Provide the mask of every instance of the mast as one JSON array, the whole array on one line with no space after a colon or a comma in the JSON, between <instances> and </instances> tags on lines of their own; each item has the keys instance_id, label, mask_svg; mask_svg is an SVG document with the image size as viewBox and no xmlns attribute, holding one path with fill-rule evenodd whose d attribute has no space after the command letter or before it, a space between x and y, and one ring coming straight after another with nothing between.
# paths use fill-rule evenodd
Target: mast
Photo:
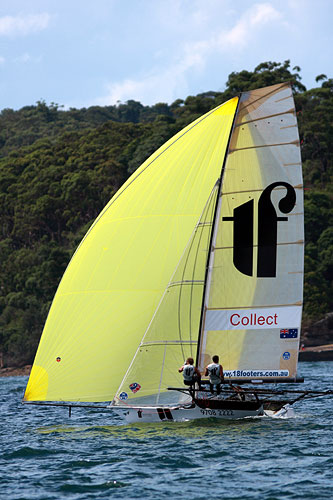
<instances>
[{"instance_id":1,"label":"mast","mask_svg":"<svg viewBox=\"0 0 333 500\"><path fill-rule=\"evenodd\" d=\"M234 115L232 125L229 136L219 179L218 184L218 190L212 223L212 228L210 238L209 246L207 254L207 260L205 274L203 294L199 327L197 347L196 360L196 366L198 366L201 343L202 333L204 324L205 314L205 306L207 291L207 285L210 266L212 253L212 248L213 244L216 234L218 223L218 215L221 195L223 182L223 178L230 147L231 138L233 134L237 115L241 98L241 94L240 92Z\"/></svg>"}]
</instances>

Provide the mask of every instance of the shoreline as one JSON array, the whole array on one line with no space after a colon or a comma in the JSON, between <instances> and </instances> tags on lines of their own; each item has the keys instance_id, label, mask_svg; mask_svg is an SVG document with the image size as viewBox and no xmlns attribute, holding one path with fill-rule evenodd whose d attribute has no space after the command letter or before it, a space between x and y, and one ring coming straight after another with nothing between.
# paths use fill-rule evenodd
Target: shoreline
<instances>
[{"instance_id":1,"label":"shoreline","mask_svg":"<svg viewBox=\"0 0 333 500\"><path fill-rule=\"evenodd\" d=\"M323 345L310 347L306 347L299 351L299 362L316 361L333 361L333 344L327 344Z\"/></svg>"},{"instance_id":2,"label":"shoreline","mask_svg":"<svg viewBox=\"0 0 333 500\"><path fill-rule=\"evenodd\" d=\"M0 377L21 376L26 376L30 375L30 373L32 365L26 365L22 367L10 367L0 368Z\"/></svg>"},{"instance_id":3,"label":"shoreline","mask_svg":"<svg viewBox=\"0 0 333 500\"><path fill-rule=\"evenodd\" d=\"M333 361L333 344L320 345L322 346L306 347L299 351L299 362L324 361ZM8 367L0 368L0 377L23 376L29 376L31 371L32 365L26 365L22 367Z\"/></svg>"}]
</instances>

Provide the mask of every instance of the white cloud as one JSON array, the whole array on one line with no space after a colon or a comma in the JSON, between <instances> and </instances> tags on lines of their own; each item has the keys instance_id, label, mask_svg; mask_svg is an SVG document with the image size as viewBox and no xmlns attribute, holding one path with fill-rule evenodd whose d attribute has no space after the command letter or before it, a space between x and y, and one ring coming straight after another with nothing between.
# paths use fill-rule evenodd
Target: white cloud
<instances>
[{"instance_id":1,"label":"white cloud","mask_svg":"<svg viewBox=\"0 0 333 500\"><path fill-rule=\"evenodd\" d=\"M16 63L17 62L27 63L31 61L31 56L27 53L25 53L15 59Z\"/></svg>"},{"instance_id":2,"label":"white cloud","mask_svg":"<svg viewBox=\"0 0 333 500\"><path fill-rule=\"evenodd\" d=\"M0 64L4 64L5 62L5 58L1 56L0 57Z\"/></svg>"},{"instance_id":3,"label":"white cloud","mask_svg":"<svg viewBox=\"0 0 333 500\"><path fill-rule=\"evenodd\" d=\"M50 19L50 15L46 13L40 13L42 14L22 16L24 15L12 16L8 16L0 17L0 36L13 36L26 35L46 29L49 23Z\"/></svg>"},{"instance_id":4,"label":"white cloud","mask_svg":"<svg viewBox=\"0 0 333 500\"><path fill-rule=\"evenodd\" d=\"M32 57L30 54L26 52L19 56L14 59L15 62L17 63L21 63L25 64L30 63L39 63L42 61L42 57L40 56L36 57Z\"/></svg>"},{"instance_id":5,"label":"white cloud","mask_svg":"<svg viewBox=\"0 0 333 500\"><path fill-rule=\"evenodd\" d=\"M111 84L107 86L107 95L96 100L96 104L102 105L115 104L119 101L123 102L131 99L138 100L146 104L150 104L158 102L170 102L174 100L174 96L178 88L180 93L186 85L181 66L174 66L160 73L159 72L148 74L137 80L133 79L126 79L121 82Z\"/></svg>"},{"instance_id":6,"label":"white cloud","mask_svg":"<svg viewBox=\"0 0 333 500\"><path fill-rule=\"evenodd\" d=\"M146 104L150 104L162 101L172 102L176 97L185 93L187 89L187 77L190 71L204 72L208 58L232 51L243 52L249 45L252 39L259 35L260 28L275 22L279 22L285 25L282 14L269 3L258 3L251 6L249 10L244 12L229 30L225 29L214 33L208 38L185 43L182 47L178 47L178 54L167 67L156 67L148 73L137 79L126 78L121 82L112 83L107 86L107 95L96 102L101 105L114 104L118 101L125 101L131 99L138 100Z\"/></svg>"},{"instance_id":7,"label":"white cloud","mask_svg":"<svg viewBox=\"0 0 333 500\"><path fill-rule=\"evenodd\" d=\"M222 32L215 39L211 39L210 44L211 51L219 48L221 50L227 50L234 49L241 50L245 47L247 47L252 37L253 37L257 34L257 30L261 27L275 21L282 20L282 16L270 3L265 3L261 4L255 4L250 11L245 12L231 30Z\"/></svg>"}]
</instances>

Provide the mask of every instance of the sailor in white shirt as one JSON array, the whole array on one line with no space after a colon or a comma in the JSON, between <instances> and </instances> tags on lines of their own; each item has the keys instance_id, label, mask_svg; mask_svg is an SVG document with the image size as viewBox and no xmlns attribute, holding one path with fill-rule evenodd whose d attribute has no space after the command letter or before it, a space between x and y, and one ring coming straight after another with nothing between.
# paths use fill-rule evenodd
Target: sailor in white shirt
<instances>
[{"instance_id":1,"label":"sailor in white shirt","mask_svg":"<svg viewBox=\"0 0 333 500\"><path fill-rule=\"evenodd\" d=\"M198 382L199 388L200 390L201 375L200 371L194 366L194 362L193 358L189 357L183 366L178 369L179 373L183 372L183 376L184 382L185 385L194 386L195 382Z\"/></svg>"},{"instance_id":2,"label":"sailor in white shirt","mask_svg":"<svg viewBox=\"0 0 333 500\"><path fill-rule=\"evenodd\" d=\"M213 394L214 388L215 385L216 387L216 394L220 394L221 389L221 385L224 380L223 368L221 364L219 364L219 356L215 355L212 358L212 363L206 366L205 371L205 376L209 375L210 385L210 390Z\"/></svg>"}]
</instances>

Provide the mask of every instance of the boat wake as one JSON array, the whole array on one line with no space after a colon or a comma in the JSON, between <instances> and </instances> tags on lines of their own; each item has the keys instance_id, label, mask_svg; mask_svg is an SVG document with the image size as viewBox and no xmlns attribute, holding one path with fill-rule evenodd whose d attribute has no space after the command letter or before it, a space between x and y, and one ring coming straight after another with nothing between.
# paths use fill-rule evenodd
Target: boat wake
<instances>
[{"instance_id":1,"label":"boat wake","mask_svg":"<svg viewBox=\"0 0 333 500\"><path fill-rule=\"evenodd\" d=\"M275 412L271 411L268 410L264 411L264 415L269 417L272 418L281 418L285 419L292 418L296 418L296 414L293 408L288 404L286 404L279 410Z\"/></svg>"}]
</instances>

